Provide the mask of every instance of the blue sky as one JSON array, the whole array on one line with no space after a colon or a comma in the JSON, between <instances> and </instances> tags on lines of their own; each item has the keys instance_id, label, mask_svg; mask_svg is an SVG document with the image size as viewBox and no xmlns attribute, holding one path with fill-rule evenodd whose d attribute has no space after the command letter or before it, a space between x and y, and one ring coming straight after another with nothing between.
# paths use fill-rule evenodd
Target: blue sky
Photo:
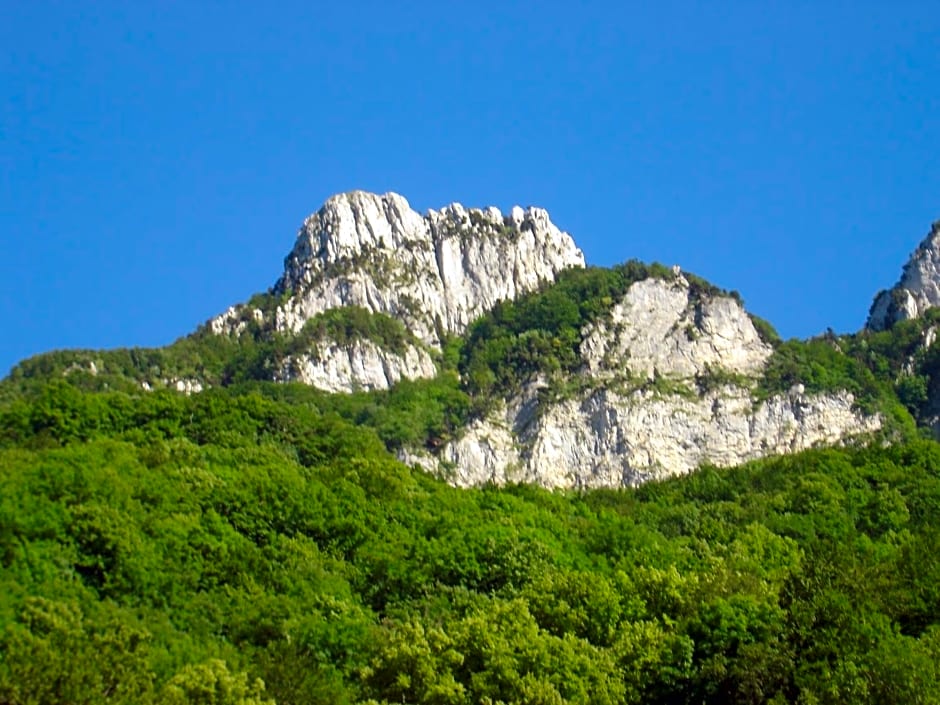
<instances>
[{"instance_id":1,"label":"blue sky","mask_svg":"<svg viewBox=\"0 0 940 705\"><path fill-rule=\"evenodd\" d=\"M783 2L295 3L139 2L0 2L0 316L0 376L24 356L55 348L168 344L217 312L273 284L303 218L333 193L355 188L403 193L419 211L456 201L475 206L540 205L575 238L591 263L607 265L633 257L678 264L744 296L750 310L772 321L785 337L859 329L875 291L893 285L905 260L940 213L940 5L935 2Z\"/></svg>"}]
</instances>

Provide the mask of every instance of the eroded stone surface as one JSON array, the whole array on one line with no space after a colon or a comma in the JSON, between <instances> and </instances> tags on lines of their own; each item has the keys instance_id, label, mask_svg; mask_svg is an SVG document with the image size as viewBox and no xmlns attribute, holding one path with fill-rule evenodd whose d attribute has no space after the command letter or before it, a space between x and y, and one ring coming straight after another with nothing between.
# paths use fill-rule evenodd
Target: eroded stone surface
<instances>
[{"instance_id":1,"label":"eroded stone surface","mask_svg":"<svg viewBox=\"0 0 940 705\"><path fill-rule=\"evenodd\" d=\"M412 345L407 346L404 351L389 351L368 340L358 340L342 345L330 340L318 342L313 350L303 355L288 357L276 374L275 381L298 381L331 392L371 391L388 389L400 380L434 377L438 371L428 351Z\"/></svg>"}]
</instances>

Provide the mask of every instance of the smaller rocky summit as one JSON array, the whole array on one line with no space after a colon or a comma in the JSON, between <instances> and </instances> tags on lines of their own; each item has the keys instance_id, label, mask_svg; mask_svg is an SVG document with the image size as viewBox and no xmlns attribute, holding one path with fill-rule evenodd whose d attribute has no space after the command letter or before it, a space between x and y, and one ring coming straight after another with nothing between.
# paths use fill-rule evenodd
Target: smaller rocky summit
<instances>
[{"instance_id":1,"label":"smaller rocky summit","mask_svg":"<svg viewBox=\"0 0 940 705\"><path fill-rule=\"evenodd\" d=\"M937 367L936 356L931 349L935 346L940 328L940 235L940 221L936 221L904 266L901 278L892 289L880 291L876 296L870 310L865 332L878 332L891 330L898 323L908 321L907 330L896 332L898 338L907 340L907 344L898 350L902 356L897 374L897 381L907 392L906 399L919 424L932 430L935 438L940 439L940 372ZM911 390L921 386L922 390L911 397Z\"/></svg>"},{"instance_id":2,"label":"smaller rocky summit","mask_svg":"<svg viewBox=\"0 0 940 705\"><path fill-rule=\"evenodd\" d=\"M904 268L900 280L892 289L882 291L877 294L871 307L866 327L870 330L878 331L888 329L898 321L921 317L926 310L931 307L940 306L940 220L933 224L930 232L913 253Z\"/></svg>"}]
</instances>

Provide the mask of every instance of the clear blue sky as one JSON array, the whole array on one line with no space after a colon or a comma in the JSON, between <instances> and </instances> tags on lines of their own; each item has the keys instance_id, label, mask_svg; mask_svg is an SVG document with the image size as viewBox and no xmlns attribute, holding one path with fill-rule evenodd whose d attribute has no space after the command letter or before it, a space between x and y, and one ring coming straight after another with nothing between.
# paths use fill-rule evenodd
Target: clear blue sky
<instances>
[{"instance_id":1,"label":"clear blue sky","mask_svg":"<svg viewBox=\"0 0 940 705\"><path fill-rule=\"evenodd\" d=\"M750 310L772 321L786 337L859 329L875 291L895 283L903 263L940 213L940 4L933 2L550 2L334 2L60 2L0 0L0 376L20 358L53 348L157 345L171 342L214 314L275 282L302 219L333 193L355 188L403 193L419 211L456 201L477 206L541 205L575 238L591 263L606 265L634 257L682 266L744 296Z\"/></svg>"}]
</instances>

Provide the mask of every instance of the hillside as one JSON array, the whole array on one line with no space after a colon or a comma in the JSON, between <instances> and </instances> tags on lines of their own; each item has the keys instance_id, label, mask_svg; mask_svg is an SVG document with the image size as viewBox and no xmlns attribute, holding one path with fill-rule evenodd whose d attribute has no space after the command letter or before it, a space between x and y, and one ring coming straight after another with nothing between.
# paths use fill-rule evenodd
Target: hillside
<instances>
[{"instance_id":1,"label":"hillside","mask_svg":"<svg viewBox=\"0 0 940 705\"><path fill-rule=\"evenodd\" d=\"M38 379L63 378L86 389L142 391L165 388L191 393L208 388L272 382L296 382L344 397L320 400L350 420L375 426L398 457L460 486L523 481L550 487L617 487L688 472L705 463L728 467L753 459L820 446L910 435L914 423L894 391L900 383L908 393L918 383L901 379L909 369L893 358L884 369L876 367L857 336L782 343L771 326L747 313L738 294L726 292L681 269L630 262L609 269L585 268L581 252L541 209L468 209L457 204L420 216L400 195L353 192L333 197L303 223L280 276L268 292L234 306L169 347L154 350L74 351L48 354L20 363L4 386L25 390ZM927 424L930 405L908 397L901 400ZM381 420L389 406L404 411L400 418Z\"/></svg>"}]
</instances>

